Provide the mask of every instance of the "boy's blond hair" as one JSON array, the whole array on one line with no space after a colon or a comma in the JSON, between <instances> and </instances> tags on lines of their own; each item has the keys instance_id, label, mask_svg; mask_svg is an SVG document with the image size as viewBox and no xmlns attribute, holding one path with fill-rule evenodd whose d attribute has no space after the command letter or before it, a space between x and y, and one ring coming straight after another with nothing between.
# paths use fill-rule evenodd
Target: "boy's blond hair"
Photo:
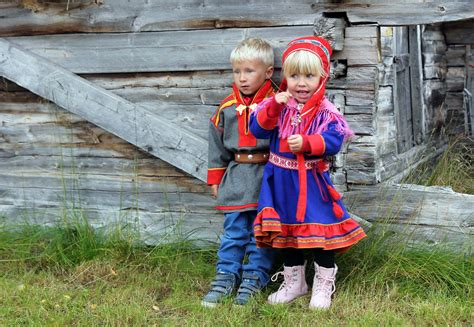
<instances>
[{"instance_id":1,"label":"boy's blond hair","mask_svg":"<svg viewBox=\"0 0 474 327\"><path fill-rule=\"evenodd\" d=\"M233 50L230 55L230 61L232 64L234 63L257 59L262 61L266 66L274 66L274 56L273 49L270 44L266 41L260 38L248 38L240 42Z\"/></svg>"},{"instance_id":2,"label":"boy's blond hair","mask_svg":"<svg viewBox=\"0 0 474 327\"><path fill-rule=\"evenodd\" d=\"M316 55L308 51L300 50L292 53L286 58L282 68L285 76L290 76L294 74L312 74L316 76L327 77L327 72L323 70L321 59Z\"/></svg>"}]
</instances>

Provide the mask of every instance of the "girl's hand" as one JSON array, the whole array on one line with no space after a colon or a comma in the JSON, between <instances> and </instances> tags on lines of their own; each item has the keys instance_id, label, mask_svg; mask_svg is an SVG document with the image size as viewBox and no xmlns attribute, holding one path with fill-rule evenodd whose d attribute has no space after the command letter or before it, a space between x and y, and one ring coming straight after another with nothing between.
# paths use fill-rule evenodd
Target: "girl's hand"
<instances>
[{"instance_id":1,"label":"girl's hand","mask_svg":"<svg viewBox=\"0 0 474 327\"><path fill-rule=\"evenodd\" d=\"M281 93L277 93L274 98L275 98L275 101L279 104L286 104L292 96L291 93L287 92L279 92Z\"/></svg>"},{"instance_id":2,"label":"girl's hand","mask_svg":"<svg viewBox=\"0 0 474 327\"><path fill-rule=\"evenodd\" d=\"M290 150L294 153L300 152L302 148L303 142L303 138L301 135L297 134L293 135L291 135L287 140Z\"/></svg>"},{"instance_id":3,"label":"girl's hand","mask_svg":"<svg viewBox=\"0 0 474 327\"><path fill-rule=\"evenodd\" d=\"M211 186L211 193L214 198L217 198L218 190L218 186L220 185L214 184L212 185Z\"/></svg>"}]
</instances>

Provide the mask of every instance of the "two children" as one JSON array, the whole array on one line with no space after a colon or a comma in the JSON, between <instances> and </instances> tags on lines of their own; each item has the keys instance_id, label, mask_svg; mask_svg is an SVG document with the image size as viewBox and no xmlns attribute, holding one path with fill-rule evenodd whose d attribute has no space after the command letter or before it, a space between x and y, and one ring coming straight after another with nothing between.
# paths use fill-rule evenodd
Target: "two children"
<instances>
[{"instance_id":1,"label":"two children","mask_svg":"<svg viewBox=\"0 0 474 327\"><path fill-rule=\"evenodd\" d=\"M268 274L272 261L271 248L282 249L284 261L284 281L279 290L268 297L268 302L273 304L290 302L308 292L305 276L304 248L310 251L314 259L315 272L310 307L324 309L330 307L337 269L333 254L346 250L365 236L364 231L348 214L330 179L326 158L339 152L343 143L352 133L343 117L334 106L324 97L326 82L329 75L331 47L324 38L309 36L292 40L283 54L283 91L274 95L269 80L273 72L272 48L260 40L243 41L232 53L231 60L234 76L233 94L225 99L217 112L211 119L208 181L218 199L218 208L226 212L222 242L218 253L217 274L210 291L203 299L203 305L213 306L231 293L240 278L240 270L244 270L235 303L244 304L268 282ZM261 190L258 202L258 213L255 218L259 186ZM241 265L246 253L248 257L247 264ZM265 140L269 140L270 154L268 152ZM252 235L252 221L256 240Z\"/></svg>"},{"instance_id":2,"label":"two children","mask_svg":"<svg viewBox=\"0 0 474 327\"><path fill-rule=\"evenodd\" d=\"M232 52L230 58L233 76L233 91L222 103L211 119L209 134L208 184L211 185L213 195L218 198L216 208L225 212L224 231L218 253L217 272L208 294L202 299L202 306L213 307L231 294L236 287L240 283L235 300L236 304L242 305L247 303L250 297L268 283L270 270L272 265L272 250L257 248L253 232L253 224L257 211L258 200L264 165L268 159L268 140L257 140L249 130L249 121L252 110L263 100L274 94L270 79L273 73L274 60L272 47L266 42L260 39L248 39L241 42Z\"/></svg>"}]
</instances>

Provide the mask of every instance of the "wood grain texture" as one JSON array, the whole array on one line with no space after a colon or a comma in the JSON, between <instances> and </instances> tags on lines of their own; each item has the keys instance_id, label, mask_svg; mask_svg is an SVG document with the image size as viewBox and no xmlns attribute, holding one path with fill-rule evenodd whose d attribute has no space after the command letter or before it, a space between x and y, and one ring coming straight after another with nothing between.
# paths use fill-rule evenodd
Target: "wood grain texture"
<instances>
[{"instance_id":1,"label":"wood grain texture","mask_svg":"<svg viewBox=\"0 0 474 327\"><path fill-rule=\"evenodd\" d=\"M0 74L35 93L57 104L71 112L79 115L91 122L117 135L131 143L155 155L198 178L204 181L206 174L207 142L202 138L177 127L168 121L152 114L142 106L136 105L105 90L96 86L64 69L5 40L0 40Z\"/></svg>"}]
</instances>

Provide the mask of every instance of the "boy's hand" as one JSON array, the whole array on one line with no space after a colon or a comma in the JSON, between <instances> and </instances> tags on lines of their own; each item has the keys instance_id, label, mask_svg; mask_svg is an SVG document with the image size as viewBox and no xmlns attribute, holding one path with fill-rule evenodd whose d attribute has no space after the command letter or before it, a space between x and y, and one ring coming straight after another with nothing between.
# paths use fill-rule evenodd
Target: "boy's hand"
<instances>
[{"instance_id":1,"label":"boy's hand","mask_svg":"<svg viewBox=\"0 0 474 327\"><path fill-rule=\"evenodd\" d=\"M297 134L293 135L291 135L287 140L290 150L294 153L300 152L302 148L303 142L303 138L301 135Z\"/></svg>"},{"instance_id":2,"label":"boy's hand","mask_svg":"<svg viewBox=\"0 0 474 327\"><path fill-rule=\"evenodd\" d=\"M277 93L274 98L275 98L275 101L279 104L286 104L292 96L291 93L287 92L279 92L281 93Z\"/></svg>"},{"instance_id":3,"label":"boy's hand","mask_svg":"<svg viewBox=\"0 0 474 327\"><path fill-rule=\"evenodd\" d=\"M218 186L217 184L213 184L212 186L211 184L211 193L214 198L217 198L218 190Z\"/></svg>"}]
</instances>

